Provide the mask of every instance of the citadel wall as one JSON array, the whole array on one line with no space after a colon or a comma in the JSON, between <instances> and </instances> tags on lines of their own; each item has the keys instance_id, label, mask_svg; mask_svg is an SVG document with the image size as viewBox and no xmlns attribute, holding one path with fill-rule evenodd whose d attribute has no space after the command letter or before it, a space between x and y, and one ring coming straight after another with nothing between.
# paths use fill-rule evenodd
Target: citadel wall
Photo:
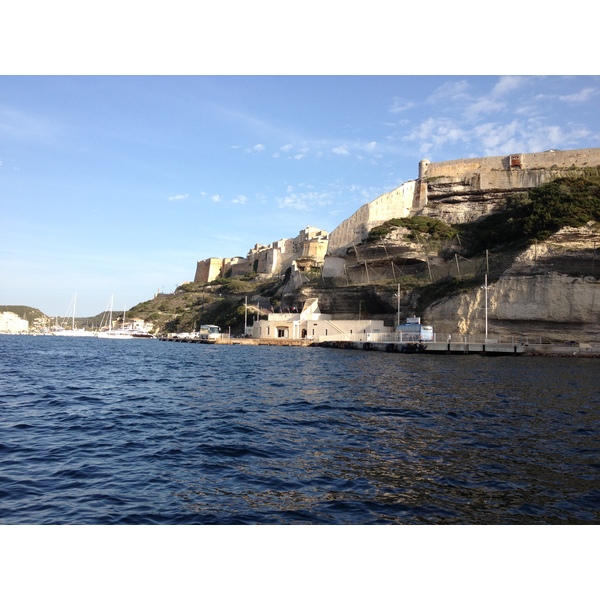
<instances>
[{"instance_id":1,"label":"citadel wall","mask_svg":"<svg viewBox=\"0 0 600 600\"><path fill-rule=\"evenodd\" d=\"M210 258L198 262L194 279L194 283L206 283L212 281L221 275L223 264L223 260L220 258Z\"/></svg>"},{"instance_id":2,"label":"citadel wall","mask_svg":"<svg viewBox=\"0 0 600 600\"><path fill-rule=\"evenodd\" d=\"M314 258L314 264L324 263L324 276L341 276L344 264L335 258L345 256L347 249L362 242L372 228L392 218L403 218L418 214L425 214L455 222L484 215L494 209L495 197L492 191L500 198L504 190L519 190L537 187L558 177L574 174L587 167L600 167L600 148L565 150L552 150L537 153L462 159L433 163L423 159L419 164L419 178L412 180L362 206L350 217L341 223L331 234L314 227L307 227L295 238L283 239L266 246L257 244L248 254L246 259L210 259L199 261L194 281L205 283L225 274L231 268L231 275L245 275L254 270L265 275L283 272L300 258L299 268L308 268ZM455 204L451 211L443 202L447 197Z\"/></svg>"},{"instance_id":3,"label":"citadel wall","mask_svg":"<svg viewBox=\"0 0 600 600\"><path fill-rule=\"evenodd\" d=\"M440 177L463 178L475 174L485 174L483 181L494 181L494 175L498 175L502 172L506 173L534 169L545 169L557 171L572 168L581 168L600 165L600 148L593 148L564 151L552 150L543 152L490 157L461 159L432 163L425 161L423 172L420 176L430 181L434 178Z\"/></svg>"},{"instance_id":4,"label":"citadel wall","mask_svg":"<svg viewBox=\"0 0 600 600\"><path fill-rule=\"evenodd\" d=\"M246 258L237 257L233 258L210 258L198 262L194 279L194 283L207 283L221 277L243 276L255 272L262 275L273 275L282 273L294 264L296 260L301 261L301 270L322 264L327 250L328 233L320 228L312 227L307 227L295 238L285 238L267 245L256 244L248 253Z\"/></svg>"},{"instance_id":5,"label":"citadel wall","mask_svg":"<svg viewBox=\"0 0 600 600\"><path fill-rule=\"evenodd\" d=\"M348 247L362 242L372 228L392 218L408 217L412 209L415 195L415 180L410 180L388 193L382 195L371 202L362 206L349 218L344 221L329 235L328 254L333 255L343 255Z\"/></svg>"},{"instance_id":6,"label":"citadel wall","mask_svg":"<svg viewBox=\"0 0 600 600\"><path fill-rule=\"evenodd\" d=\"M565 151L553 150L537 153L462 159L433 163L425 159L419 163L419 178L415 181L408 181L398 188L362 206L352 215L331 232L323 275L327 277L343 276L344 262L337 258L345 255L348 248L362 242L372 228L392 218L403 218L417 214L443 218L449 222L459 222L482 216L494 209L496 197L501 197L505 190L523 190L536 187L562 176L575 174L585 168L600 166L600 147ZM452 206L443 203L447 198L452 202Z\"/></svg>"}]
</instances>

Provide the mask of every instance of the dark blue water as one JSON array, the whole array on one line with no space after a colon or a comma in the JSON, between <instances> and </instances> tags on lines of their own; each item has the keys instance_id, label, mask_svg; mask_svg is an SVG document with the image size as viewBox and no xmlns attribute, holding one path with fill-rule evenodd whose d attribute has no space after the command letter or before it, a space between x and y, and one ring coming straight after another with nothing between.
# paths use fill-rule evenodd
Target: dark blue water
<instances>
[{"instance_id":1,"label":"dark blue water","mask_svg":"<svg viewBox=\"0 0 600 600\"><path fill-rule=\"evenodd\" d=\"M600 364L594 359L409 355L313 348L222 346L165 343L154 340L110 340L15 336L0 336L0 523L7 524L555 524L600 523Z\"/></svg>"}]
</instances>

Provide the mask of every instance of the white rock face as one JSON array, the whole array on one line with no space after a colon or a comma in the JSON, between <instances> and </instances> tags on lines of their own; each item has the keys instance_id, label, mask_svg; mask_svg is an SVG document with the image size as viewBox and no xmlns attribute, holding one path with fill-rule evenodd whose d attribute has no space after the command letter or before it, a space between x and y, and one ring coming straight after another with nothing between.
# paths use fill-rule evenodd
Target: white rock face
<instances>
[{"instance_id":1,"label":"white rock face","mask_svg":"<svg viewBox=\"0 0 600 600\"><path fill-rule=\"evenodd\" d=\"M547 321L557 323L590 323L600 321L600 281L592 277L576 277L554 273L521 277L504 276L494 285L493 306L495 317L499 319L537 321Z\"/></svg>"},{"instance_id":2,"label":"white rock face","mask_svg":"<svg viewBox=\"0 0 600 600\"><path fill-rule=\"evenodd\" d=\"M554 273L527 275L506 275L488 287L488 330L502 334L527 332L537 323L549 333L560 337L560 333L579 325L588 335L588 340L600 339L600 280L593 277L576 277ZM425 316L426 321L434 324L436 330L464 334L477 334L485 331L485 291L478 288L442 301L430 307Z\"/></svg>"}]
</instances>

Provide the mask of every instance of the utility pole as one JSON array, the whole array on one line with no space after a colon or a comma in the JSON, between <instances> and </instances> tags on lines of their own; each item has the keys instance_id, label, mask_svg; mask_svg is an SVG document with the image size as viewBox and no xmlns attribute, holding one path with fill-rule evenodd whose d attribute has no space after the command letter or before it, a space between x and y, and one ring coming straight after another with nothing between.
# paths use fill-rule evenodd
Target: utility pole
<instances>
[{"instance_id":1,"label":"utility pole","mask_svg":"<svg viewBox=\"0 0 600 600\"><path fill-rule=\"evenodd\" d=\"M485 293L485 341L487 344L488 330L488 277L486 272L485 277L484 289Z\"/></svg>"},{"instance_id":2,"label":"utility pole","mask_svg":"<svg viewBox=\"0 0 600 600\"><path fill-rule=\"evenodd\" d=\"M401 325L400 324L400 284L398 284L397 301L397 326Z\"/></svg>"}]
</instances>

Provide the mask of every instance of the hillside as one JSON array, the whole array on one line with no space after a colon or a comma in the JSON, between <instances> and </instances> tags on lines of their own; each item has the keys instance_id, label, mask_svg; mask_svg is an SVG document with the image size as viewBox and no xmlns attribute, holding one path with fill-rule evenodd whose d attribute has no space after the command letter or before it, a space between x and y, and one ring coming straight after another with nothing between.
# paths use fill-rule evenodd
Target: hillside
<instances>
[{"instance_id":1,"label":"hillside","mask_svg":"<svg viewBox=\"0 0 600 600\"><path fill-rule=\"evenodd\" d=\"M45 314L40 311L39 309L27 306L21 305L0 305L0 312L11 312L17 315L21 318L26 319L29 323L30 328L36 319L47 318Z\"/></svg>"},{"instance_id":2,"label":"hillside","mask_svg":"<svg viewBox=\"0 0 600 600\"><path fill-rule=\"evenodd\" d=\"M284 279L262 280L250 277L217 280L207 284L183 284L172 294L163 294L130 308L128 317L140 317L155 324L157 332L196 331L201 324L213 323L235 335L243 334L244 322L251 324L256 314L299 309L307 297L318 297L321 310L339 318L362 317L381 318L390 324L396 321L399 285L401 318L415 314L425 315L440 328L467 331L481 327L481 300L478 294L487 272L491 287L502 280L505 288L510 275L514 286L519 287L533 274L558 274L576 279L587 278L587 290L600 281L600 180L595 170L584 178L556 180L527 192L507 193L498 199L493 211L475 220L460 224L419 216L392 220L372 229L362 242L349 249L346 256L345 277L332 279L315 272L302 274L303 284L295 289L289 287L289 271ZM581 336L586 327L580 321L563 323L561 336ZM459 298L470 307L470 293L477 308L459 310L452 302ZM511 327L495 319L495 325L507 332ZM598 311L592 310L584 319L597 319ZM448 302L454 307L449 313L440 307ZM529 321L535 331L545 326ZM471 312L470 318L460 314L461 310Z\"/></svg>"}]
</instances>

